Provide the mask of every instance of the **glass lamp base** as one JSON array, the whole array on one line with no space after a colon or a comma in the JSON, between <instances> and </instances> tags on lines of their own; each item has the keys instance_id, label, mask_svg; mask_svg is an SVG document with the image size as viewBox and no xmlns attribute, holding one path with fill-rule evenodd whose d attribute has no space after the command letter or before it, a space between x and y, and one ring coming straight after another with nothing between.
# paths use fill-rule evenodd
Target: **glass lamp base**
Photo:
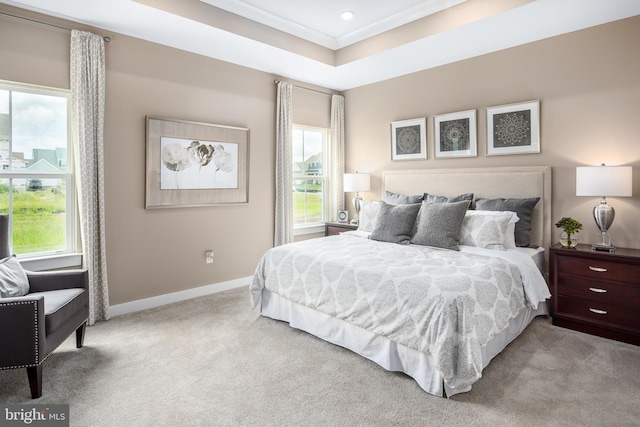
<instances>
[{"instance_id":1,"label":"glass lamp base","mask_svg":"<svg viewBox=\"0 0 640 427\"><path fill-rule=\"evenodd\" d=\"M599 242L592 245L592 250L597 251L614 252L615 248L611 243L609 235L606 233L602 233L601 238Z\"/></svg>"}]
</instances>

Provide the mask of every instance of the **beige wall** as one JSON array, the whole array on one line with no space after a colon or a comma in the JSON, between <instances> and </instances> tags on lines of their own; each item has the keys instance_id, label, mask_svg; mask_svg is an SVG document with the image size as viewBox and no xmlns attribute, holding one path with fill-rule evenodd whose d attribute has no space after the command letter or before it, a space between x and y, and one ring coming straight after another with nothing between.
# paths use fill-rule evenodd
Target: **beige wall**
<instances>
[{"instance_id":1,"label":"beige wall","mask_svg":"<svg viewBox=\"0 0 640 427\"><path fill-rule=\"evenodd\" d=\"M402 169L536 165L549 165L553 167L553 203L552 218L555 222L563 216L573 216L584 224L581 240L593 243L599 234L590 212L599 199L575 196L575 166L596 164L633 165L633 198L609 198L617 213L610 234L615 245L640 249L640 48L640 16L629 19L553 38L351 90L346 92L346 171L372 171L372 191L361 195L366 199L375 200L381 197L380 176L384 169ZM486 107L538 99L541 104L541 154L486 157ZM477 109L478 157L458 159L434 159L433 115ZM428 160L391 162L390 122L427 116ZM554 241L560 233L554 228Z\"/></svg>"},{"instance_id":2,"label":"beige wall","mask_svg":"<svg viewBox=\"0 0 640 427\"><path fill-rule=\"evenodd\" d=\"M273 244L275 76L112 33L112 42L107 45L107 81L105 133L107 250L111 305L250 276L263 252ZM640 52L636 47L640 36L640 17L524 46L348 91L346 95L347 171L372 169L374 190L362 195L369 200L380 198L380 174L383 169L463 167L548 164L554 167L554 218L571 214L585 223L585 240L595 239L596 230L589 212L598 200L574 197L574 167L581 164L613 163L634 165L634 198L610 200L618 212L612 231L614 244L640 248L640 174L637 169L640 164ZM250 128L250 204L234 206L152 210L144 210L145 170L145 115L167 117ZM0 16L0 79L64 88L69 88L69 32ZM541 102L542 154L485 158L485 128L484 107L540 98ZM478 158L433 160L432 115L478 108ZM389 125L391 121L428 116L429 157L428 161L390 162ZM324 127L329 125L329 96L298 88L294 92L295 123ZM215 252L214 265L204 264L204 250L212 248ZM0 5L0 9L15 13L16 9ZM41 21L53 19L36 15Z\"/></svg>"},{"instance_id":3,"label":"beige wall","mask_svg":"<svg viewBox=\"0 0 640 427\"><path fill-rule=\"evenodd\" d=\"M112 41L106 45L105 174L107 253L111 305L251 276L262 253L272 246L274 216L275 76L110 32ZM146 115L244 127L250 128L250 157L249 204L213 207L145 210L145 119ZM69 32L0 15L0 79L69 89ZM329 96L297 87L294 91L294 118L298 123L316 126L329 126ZM208 266L204 261L204 252L207 248L215 251L215 262ZM27 15L18 9L0 6L0 10ZM52 18L28 13L40 20L51 22ZM67 27L80 28L76 23L62 22Z\"/></svg>"}]
</instances>

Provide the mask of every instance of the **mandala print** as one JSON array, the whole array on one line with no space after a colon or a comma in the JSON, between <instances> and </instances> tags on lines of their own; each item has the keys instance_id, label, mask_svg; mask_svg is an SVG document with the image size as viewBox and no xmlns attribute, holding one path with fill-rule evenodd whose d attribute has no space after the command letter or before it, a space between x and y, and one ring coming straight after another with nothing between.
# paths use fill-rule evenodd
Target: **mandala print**
<instances>
[{"instance_id":1,"label":"mandala print","mask_svg":"<svg viewBox=\"0 0 640 427\"><path fill-rule=\"evenodd\" d=\"M441 131L440 146L441 151L453 151L468 150L469 134L468 125L469 119L461 119L459 120L454 120L440 123L440 127Z\"/></svg>"},{"instance_id":2,"label":"mandala print","mask_svg":"<svg viewBox=\"0 0 640 427\"><path fill-rule=\"evenodd\" d=\"M496 139L495 146L515 146L530 145L530 111L526 110L516 112L497 115L494 116L495 122L494 126Z\"/></svg>"},{"instance_id":3,"label":"mandala print","mask_svg":"<svg viewBox=\"0 0 640 427\"><path fill-rule=\"evenodd\" d=\"M396 129L396 154L419 154L421 149L420 144L420 126L408 126Z\"/></svg>"}]
</instances>

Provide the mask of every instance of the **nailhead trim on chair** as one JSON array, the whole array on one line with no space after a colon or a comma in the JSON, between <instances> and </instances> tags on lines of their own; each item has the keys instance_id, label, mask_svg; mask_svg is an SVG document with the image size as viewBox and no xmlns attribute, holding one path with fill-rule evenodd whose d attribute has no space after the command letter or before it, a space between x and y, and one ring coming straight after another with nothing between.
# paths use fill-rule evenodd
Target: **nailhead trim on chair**
<instances>
[{"instance_id":1,"label":"nailhead trim on chair","mask_svg":"<svg viewBox=\"0 0 640 427\"><path fill-rule=\"evenodd\" d=\"M0 368L0 370L9 369L24 368L37 366L39 365L38 360L39 356L38 347L38 306L37 301L30 301L8 302L1 302L0 300L0 305L10 306L11 305L15 305L34 304L34 309L35 339L35 361L33 364L29 364L13 366L4 367Z\"/></svg>"}]
</instances>

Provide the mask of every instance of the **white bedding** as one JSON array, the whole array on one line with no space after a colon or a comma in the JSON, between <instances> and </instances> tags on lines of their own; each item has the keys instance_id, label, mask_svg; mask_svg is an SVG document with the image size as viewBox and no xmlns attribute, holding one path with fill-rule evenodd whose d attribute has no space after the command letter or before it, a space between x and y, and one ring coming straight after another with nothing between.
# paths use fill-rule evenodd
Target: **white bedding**
<instances>
[{"instance_id":1,"label":"white bedding","mask_svg":"<svg viewBox=\"0 0 640 427\"><path fill-rule=\"evenodd\" d=\"M526 327L533 316L546 313L546 304L539 304L549 297L547 285L530 255L518 250L497 251L463 246L460 252L430 248L424 246L384 243L358 237L356 232L300 242L270 249L261 260L251 285L251 295L254 306L261 304L263 314L280 319L329 341L349 348L389 369L407 372L429 393L451 395L468 390L481 376L482 370L495 355Z\"/></svg>"}]
</instances>

